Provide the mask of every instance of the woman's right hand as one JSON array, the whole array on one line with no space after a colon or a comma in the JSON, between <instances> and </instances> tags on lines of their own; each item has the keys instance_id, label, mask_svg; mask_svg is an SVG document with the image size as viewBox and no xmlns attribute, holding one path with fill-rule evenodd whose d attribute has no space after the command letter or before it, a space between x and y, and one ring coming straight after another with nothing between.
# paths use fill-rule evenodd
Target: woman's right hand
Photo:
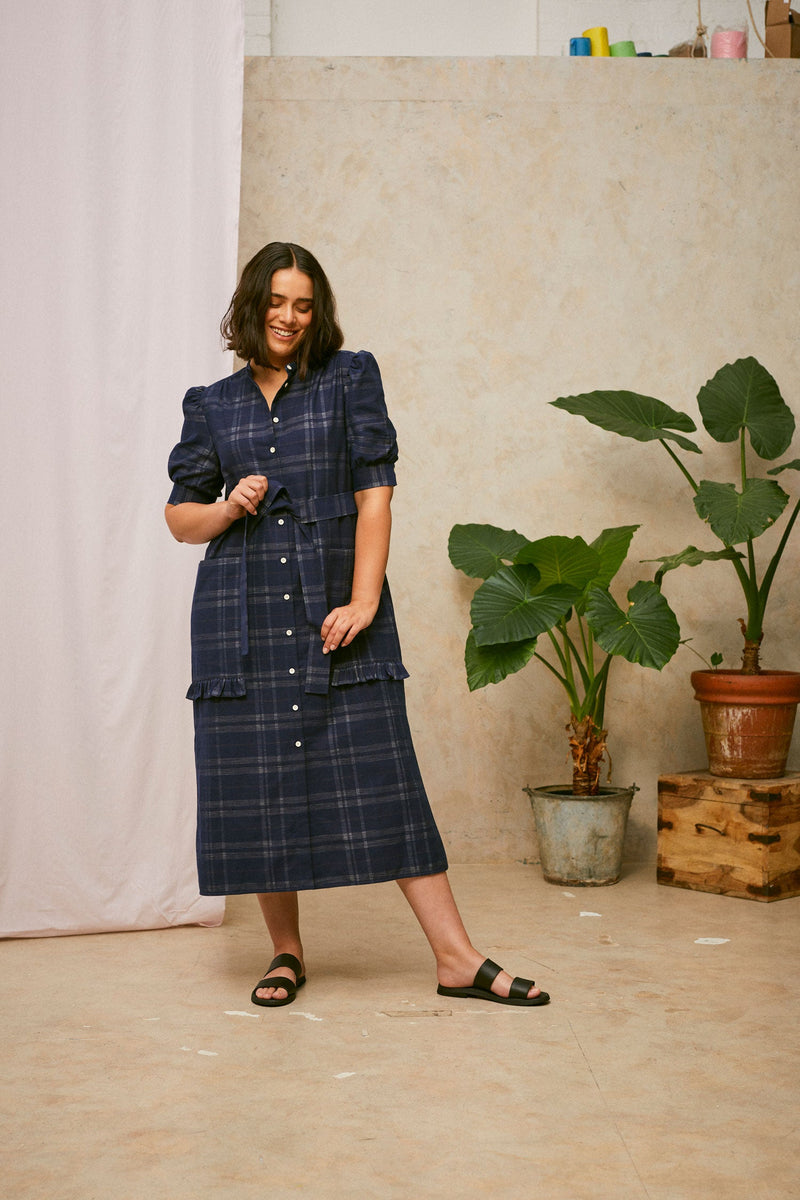
<instances>
[{"instance_id":1,"label":"woman's right hand","mask_svg":"<svg viewBox=\"0 0 800 1200\"><path fill-rule=\"evenodd\" d=\"M245 512L255 515L258 506L266 494L268 487L268 481L266 477L261 475L251 475L241 479L229 494L226 502L229 506L234 520L244 517Z\"/></svg>"},{"instance_id":2,"label":"woman's right hand","mask_svg":"<svg viewBox=\"0 0 800 1200\"><path fill-rule=\"evenodd\" d=\"M187 502L166 506L165 515L169 529L177 541L192 544L205 544L226 531L246 513L255 514L258 505L267 493L268 478L258 475L252 475L241 479L233 489L227 499L213 503Z\"/></svg>"}]
</instances>

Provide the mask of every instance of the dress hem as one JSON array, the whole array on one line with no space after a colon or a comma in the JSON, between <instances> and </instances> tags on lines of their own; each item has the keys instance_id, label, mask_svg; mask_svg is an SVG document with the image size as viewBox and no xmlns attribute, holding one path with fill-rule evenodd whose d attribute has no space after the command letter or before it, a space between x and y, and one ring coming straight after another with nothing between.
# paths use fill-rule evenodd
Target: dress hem
<instances>
[{"instance_id":1,"label":"dress hem","mask_svg":"<svg viewBox=\"0 0 800 1200\"><path fill-rule=\"evenodd\" d=\"M200 887L200 896L223 896L268 894L290 892L325 890L341 887L356 886L368 886L374 884L393 882L401 879L426 877L447 872L449 865L445 858L442 865L432 865L430 869L406 870L365 879L347 879L309 884L300 884L276 888L239 888L223 891L207 891Z\"/></svg>"}]
</instances>

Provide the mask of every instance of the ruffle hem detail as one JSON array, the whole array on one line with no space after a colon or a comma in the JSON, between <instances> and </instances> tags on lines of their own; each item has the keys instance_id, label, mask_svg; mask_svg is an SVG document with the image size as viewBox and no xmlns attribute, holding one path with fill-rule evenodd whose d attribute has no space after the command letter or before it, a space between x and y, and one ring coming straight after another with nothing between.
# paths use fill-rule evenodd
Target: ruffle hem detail
<instances>
[{"instance_id":1,"label":"ruffle hem detail","mask_svg":"<svg viewBox=\"0 0 800 1200\"><path fill-rule=\"evenodd\" d=\"M243 697L247 694L244 676L232 676L193 681L186 694L186 698L191 700L212 698L216 699L223 698Z\"/></svg>"},{"instance_id":2,"label":"ruffle hem detail","mask_svg":"<svg viewBox=\"0 0 800 1200\"><path fill-rule=\"evenodd\" d=\"M339 687L379 680L397 680L401 681L409 677L409 673L400 661L387 661L385 662L369 662L339 667L334 667L331 680L331 686Z\"/></svg>"}]
</instances>

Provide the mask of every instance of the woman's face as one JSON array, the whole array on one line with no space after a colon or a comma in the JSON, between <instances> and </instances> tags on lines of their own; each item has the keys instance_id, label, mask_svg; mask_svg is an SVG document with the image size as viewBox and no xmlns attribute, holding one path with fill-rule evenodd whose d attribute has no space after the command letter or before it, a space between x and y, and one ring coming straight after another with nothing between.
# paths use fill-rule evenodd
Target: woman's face
<instances>
[{"instance_id":1,"label":"woman's face","mask_svg":"<svg viewBox=\"0 0 800 1200\"><path fill-rule=\"evenodd\" d=\"M313 281L308 275L294 267L275 271L272 276L270 297L265 319L265 333L270 363L274 366L284 366L295 359L299 346L311 323L313 315Z\"/></svg>"}]
</instances>

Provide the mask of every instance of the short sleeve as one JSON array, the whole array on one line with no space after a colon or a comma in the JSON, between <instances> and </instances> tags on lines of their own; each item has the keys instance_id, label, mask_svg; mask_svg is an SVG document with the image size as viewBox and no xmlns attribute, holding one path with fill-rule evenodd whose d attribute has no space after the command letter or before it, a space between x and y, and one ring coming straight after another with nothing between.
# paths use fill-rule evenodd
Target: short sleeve
<instances>
[{"instance_id":1,"label":"short sleeve","mask_svg":"<svg viewBox=\"0 0 800 1200\"><path fill-rule=\"evenodd\" d=\"M169 456L168 471L174 485L168 503L173 505L185 502L213 503L221 493L224 483L219 461L208 426L203 407L204 387L195 387L187 392L183 402L184 422L180 441L174 448Z\"/></svg>"},{"instance_id":2,"label":"short sleeve","mask_svg":"<svg viewBox=\"0 0 800 1200\"><path fill-rule=\"evenodd\" d=\"M388 416L379 368L375 359L368 351L360 351L352 356L345 385L345 407L350 463L354 492L380 486L394 486L396 479L394 467L398 454L395 430Z\"/></svg>"}]
</instances>

